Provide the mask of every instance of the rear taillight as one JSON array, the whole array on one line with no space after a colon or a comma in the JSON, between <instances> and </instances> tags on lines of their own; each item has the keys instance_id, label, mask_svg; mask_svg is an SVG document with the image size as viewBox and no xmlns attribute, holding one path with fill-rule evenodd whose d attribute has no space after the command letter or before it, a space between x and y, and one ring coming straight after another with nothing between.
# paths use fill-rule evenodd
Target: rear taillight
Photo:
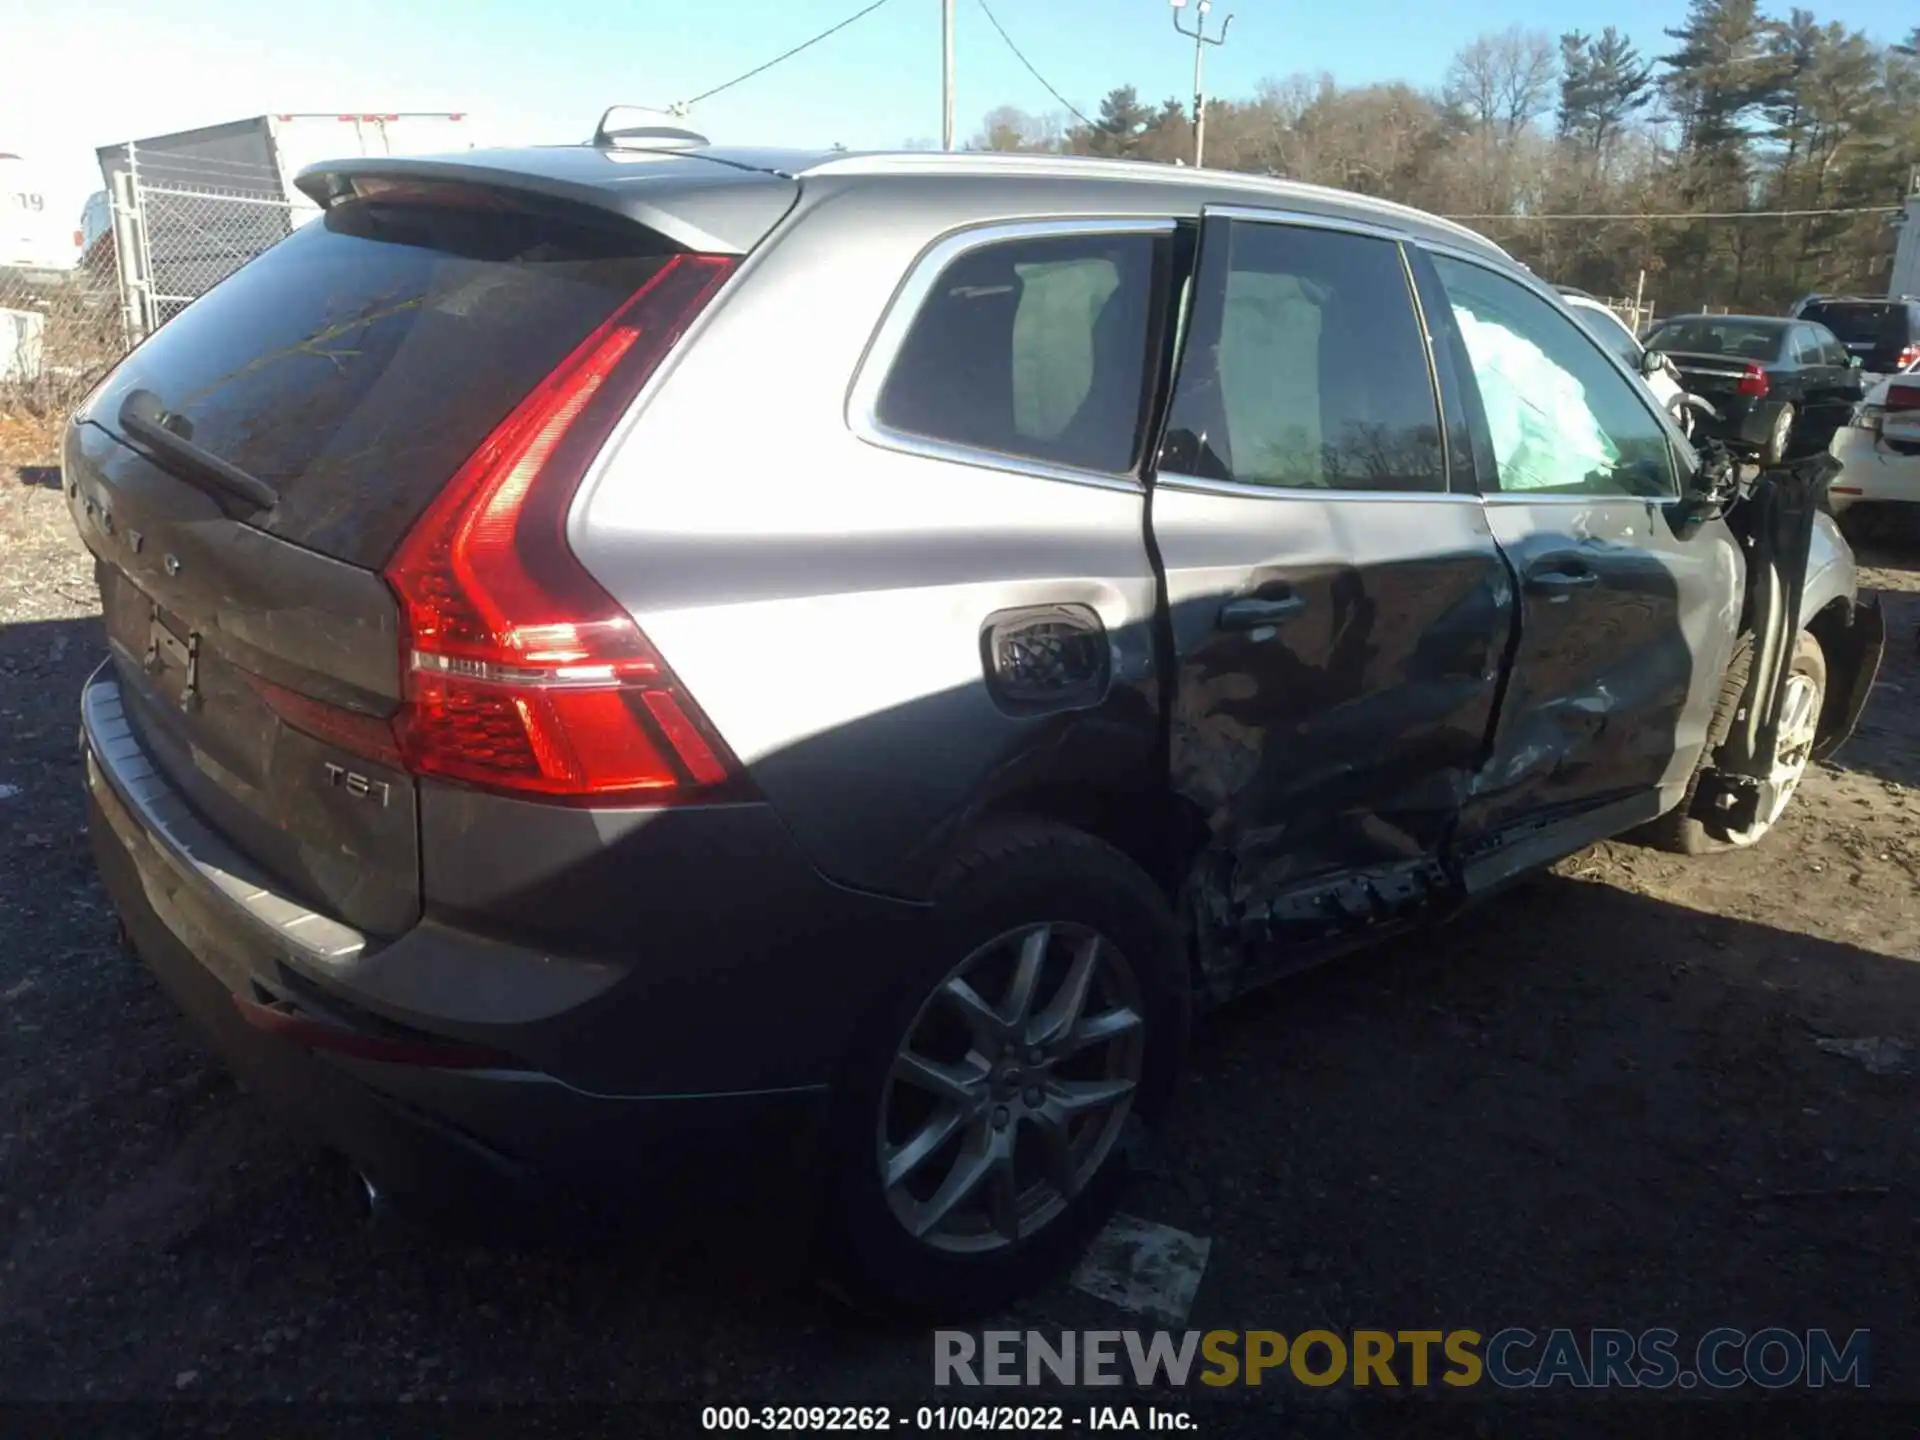
<instances>
[{"instance_id":1,"label":"rear taillight","mask_svg":"<svg viewBox=\"0 0 1920 1440\"><path fill-rule=\"evenodd\" d=\"M1884 403L1884 409L1889 412L1920 409L1920 384L1907 384L1895 383L1890 385Z\"/></svg>"},{"instance_id":2,"label":"rear taillight","mask_svg":"<svg viewBox=\"0 0 1920 1440\"><path fill-rule=\"evenodd\" d=\"M402 606L405 699L392 725L402 763L410 770L526 795L578 802L664 803L707 795L736 776L738 767L625 610L596 583L570 552L563 532L574 491L618 418L683 331L738 263L729 257L676 255L517 406L469 458L402 542L385 573Z\"/></svg>"},{"instance_id":3,"label":"rear taillight","mask_svg":"<svg viewBox=\"0 0 1920 1440\"><path fill-rule=\"evenodd\" d=\"M1750 362L1746 366L1736 386L1738 395L1753 398L1766 398L1770 389L1770 383L1766 372L1759 364Z\"/></svg>"},{"instance_id":4,"label":"rear taillight","mask_svg":"<svg viewBox=\"0 0 1920 1440\"><path fill-rule=\"evenodd\" d=\"M1902 371L1920 362L1920 345L1910 345L1903 348L1899 354L1894 367L1894 371Z\"/></svg>"}]
</instances>

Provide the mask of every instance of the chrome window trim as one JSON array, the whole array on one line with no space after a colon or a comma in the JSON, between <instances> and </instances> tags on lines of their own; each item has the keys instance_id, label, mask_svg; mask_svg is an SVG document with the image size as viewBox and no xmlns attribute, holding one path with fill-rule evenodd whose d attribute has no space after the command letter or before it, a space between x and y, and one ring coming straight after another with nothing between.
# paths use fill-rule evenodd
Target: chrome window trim
<instances>
[{"instance_id":1,"label":"chrome window trim","mask_svg":"<svg viewBox=\"0 0 1920 1440\"><path fill-rule=\"evenodd\" d=\"M1407 240L1410 232L1375 221L1274 207L1227 203L1208 203L1202 209L1202 219L1216 218L1341 231L1397 242Z\"/></svg>"},{"instance_id":2,"label":"chrome window trim","mask_svg":"<svg viewBox=\"0 0 1920 1440\"><path fill-rule=\"evenodd\" d=\"M1442 503L1480 504L1482 497L1470 492L1429 491L1355 490L1330 487L1264 485L1259 483L1199 477L1162 469L1154 478L1155 487L1195 494L1252 499L1327 501Z\"/></svg>"},{"instance_id":3,"label":"chrome window trim","mask_svg":"<svg viewBox=\"0 0 1920 1440\"><path fill-rule=\"evenodd\" d=\"M846 405L846 424L860 440L888 451L1061 482L1135 494L1143 493L1144 485L1136 473L1093 470L980 448L897 430L880 422L878 404L905 340L938 279L953 262L974 250L1011 241L1109 235L1141 235L1156 237L1173 233L1178 223L1173 216L1063 217L977 224L946 233L921 252L909 268L872 337L856 371Z\"/></svg>"},{"instance_id":4,"label":"chrome window trim","mask_svg":"<svg viewBox=\"0 0 1920 1440\"><path fill-rule=\"evenodd\" d=\"M1524 491L1508 492L1503 491L1486 494L1483 498L1486 504L1503 506L1554 504L1584 506L1630 504L1642 507L1666 508L1680 503L1684 497L1680 495L1662 496L1638 496L1623 494L1530 494Z\"/></svg>"},{"instance_id":5,"label":"chrome window trim","mask_svg":"<svg viewBox=\"0 0 1920 1440\"><path fill-rule=\"evenodd\" d=\"M1633 500L1639 503L1673 503L1683 497L1682 456L1692 454L1691 446L1670 413L1655 401L1643 378L1628 368L1585 330L1570 313L1566 317L1578 337L1629 383L1630 393L1668 437L1674 494L1668 496L1648 497L1614 496L1548 497L1541 498L1589 501ZM1456 246L1415 236L1406 238L1405 244L1417 245L1433 255L1440 255L1481 268L1522 286L1564 313L1570 310L1563 297L1523 267L1498 265L1487 257ZM1524 492L1484 491L1488 500L1505 493L1524 497Z\"/></svg>"}]
</instances>

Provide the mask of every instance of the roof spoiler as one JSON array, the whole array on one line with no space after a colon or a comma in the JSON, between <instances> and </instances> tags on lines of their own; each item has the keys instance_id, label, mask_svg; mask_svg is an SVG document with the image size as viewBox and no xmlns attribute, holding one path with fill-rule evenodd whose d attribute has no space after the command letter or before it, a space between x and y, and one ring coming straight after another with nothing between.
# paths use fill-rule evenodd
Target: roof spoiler
<instances>
[{"instance_id":1,"label":"roof spoiler","mask_svg":"<svg viewBox=\"0 0 1920 1440\"><path fill-rule=\"evenodd\" d=\"M616 153L576 145L543 151L472 151L444 157L366 156L316 164L299 172L296 186L323 210L394 181L464 185L585 207L638 223L686 251L710 254L746 254L790 210L797 187L786 177L711 162L691 154L681 160L664 154L646 167L650 174L604 174Z\"/></svg>"}]
</instances>

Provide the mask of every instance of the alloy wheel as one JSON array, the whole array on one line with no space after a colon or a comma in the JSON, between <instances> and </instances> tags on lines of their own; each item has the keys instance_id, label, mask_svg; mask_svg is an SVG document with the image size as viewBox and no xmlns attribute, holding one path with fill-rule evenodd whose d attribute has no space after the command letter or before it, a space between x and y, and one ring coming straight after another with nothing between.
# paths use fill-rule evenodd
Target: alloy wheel
<instances>
[{"instance_id":1,"label":"alloy wheel","mask_svg":"<svg viewBox=\"0 0 1920 1440\"><path fill-rule=\"evenodd\" d=\"M1788 677L1782 705L1775 764L1772 772L1773 800L1768 813L1746 829L1728 836L1736 845L1751 845L1768 833L1784 813L1810 765L1824 699L1823 687L1809 674L1795 672Z\"/></svg>"},{"instance_id":2,"label":"alloy wheel","mask_svg":"<svg viewBox=\"0 0 1920 1440\"><path fill-rule=\"evenodd\" d=\"M1793 417L1790 411L1782 409L1774 424L1769 449L1769 456L1776 462L1785 460L1790 442Z\"/></svg>"},{"instance_id":3,"label":"alloy wheel","mask_svg":"<svg viewBox=\"0 0 1920 1440\"><path fill-rule=\"evenodd\" d=\"M912 1236L939 1250L968 1253L997 1250L1035 1234L1061 1215L1104 1165L1117 1143L1143 1073L1146 1034L1137 976L1116 945L1087 926L1044 922L1003 934L970 954L937 985L905 1031L882 1093L875 1155L889 1209Z\"/></svg>"}]
</instances>

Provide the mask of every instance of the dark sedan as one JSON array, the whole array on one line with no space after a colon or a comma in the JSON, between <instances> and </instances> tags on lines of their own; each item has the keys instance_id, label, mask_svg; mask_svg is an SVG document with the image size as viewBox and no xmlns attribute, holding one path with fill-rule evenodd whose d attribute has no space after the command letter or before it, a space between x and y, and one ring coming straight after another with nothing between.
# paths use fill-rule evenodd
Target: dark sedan
<instances>
[{"instance_id":1,"label":"dark sedan","mask_svg":"<svg viewBox=\"0 0 1920 1440\"><path fill-rule=\"evenodd\" d=\"M1772 317L1720 315L1682 315L1662 321L1646 337L1647 348L1672 358L1688 391L1712 403L1720 419L1702 418L1698 433L1753 444L1769 462L1794 454L1810 454L1825 447L1863 393L1861 370L1831 331L1815 323Z\"/></svg>"}]
</instances>

